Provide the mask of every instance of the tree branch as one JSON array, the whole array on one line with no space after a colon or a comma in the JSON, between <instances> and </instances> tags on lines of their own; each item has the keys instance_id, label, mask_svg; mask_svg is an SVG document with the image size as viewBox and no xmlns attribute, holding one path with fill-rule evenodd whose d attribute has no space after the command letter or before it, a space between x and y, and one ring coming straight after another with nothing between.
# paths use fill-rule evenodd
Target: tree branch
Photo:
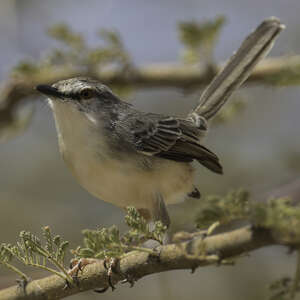
<instances>
[{"instance_id":1,"label":"tree branch","mask_svg":"<svg viewBox=\"0 0 300 300\"><path fill-rule=\"evenodd\" d=\"M16 108L21 101L31 96L36 96L37 94L34 88L37 84L44 83L52 83L62 79L78 76L92 76L105 84L112 85L134 86L136 88L171 87L180 88L197 88L208 84L221 68L223 64L218 65L215 70L209 69L200 69L197 67L187 67L186 65L170 64L151 64L142 67L127 74L119 71L109 71L93 73L83 73L82 70L76 70L64 67L62 68L48 68L47 72L43 71L26 76L24 79L13 77L7 81L2 83L0 95L0 129L10 125L15 119L15 114ZM300 83L300 55L294 55L296 56L272 58L266 59L257 66L247 81L247 85L251 83L269 85L295 85Z\"/></svg>"},{"instance_id":2,"label":"tree branch","mask_svg":"<svg viewBox=\"0 0 300 300\"><path fill-rule=\"evenodd\" d=\"M207 237L204 239L199 236L190 241L167 245L157 248L158 252L158 256L152 256L147 253L134 251L127 254L120 262L120 269L121 273L113 275L112 279L115 284L125 278L119 275L122 273L137 280L147 275L178 269L189 269L193 270L198 267L203 267L209 265L225 263L225 259L232 258L266 246L284 244L273 238L271 232L265 229L247 226L233 231ZM60 299L77 293L95 288L106 288L108 284L107 272L103 265L103 261L100 261L87 266L79 276L78 281L78 286L73 286L69 288L64 288L65 282L58 276L51 276L28 283L25 294L21 287L15 286L0 291L0 300L54 299ZM289 244L292 247L297 245Z\"/></svg>"}]
</instances>

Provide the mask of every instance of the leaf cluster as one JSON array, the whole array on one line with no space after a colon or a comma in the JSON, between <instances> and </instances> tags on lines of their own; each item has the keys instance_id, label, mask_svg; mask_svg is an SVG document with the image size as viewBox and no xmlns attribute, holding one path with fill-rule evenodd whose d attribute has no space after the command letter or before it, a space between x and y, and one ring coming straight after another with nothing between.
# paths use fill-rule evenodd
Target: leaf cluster
<instances>
[{"instance_id":1,"label":"leaf cluster","mask_svg":"<svg viewBox=\"0 0 300 300\"><path fill-rule=\"evenodd\" d=\"M28 277L12 264L13 258L26 265L46 270L59 276L71 283L72 279L68 274L66 269L64 266L64 260L69 243L65 241L58 235L53 236L48 225L42 228L44 243L42 243L40 239L32 233L25 231L20 232L19 239L15 245L1 243L0 252L0 263L16 272L28 281Z\"/></svg>"},{"instance_id":2,"label":"leaf cluster","mask_svg":"<svg viewBox=\"0 0 300 300\"><path fill-rule=\"evenodd\" d=\"M125 221L129 228L129 230L122 235L116 226L112 226L108 228L102 228L94 230L87 229L82 231L84 238L83 245L72 251L76 258L96 258L119 257L130 251L134 250L150 252L152 253L152 250L141 246L146 241L150 239L162 243L164 235L167 229L160 221L154 223L153 230L150 226L134 207L128 207Z\"/></svg>"}]
</instances>

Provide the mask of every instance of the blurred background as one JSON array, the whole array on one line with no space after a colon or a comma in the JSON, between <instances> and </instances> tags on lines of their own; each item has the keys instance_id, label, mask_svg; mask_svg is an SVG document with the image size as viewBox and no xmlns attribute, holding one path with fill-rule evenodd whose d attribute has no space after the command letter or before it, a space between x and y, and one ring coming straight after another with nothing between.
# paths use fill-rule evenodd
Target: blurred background
<instances>
[{"instance_id":1,"label":"blurred background","mask_svg":"<svg viewBox=\"0 0 300 300\"><path fill-rule=\"evenodd\" d=\"M273 15L278 17L288 26L277 41L270 56L289 55L300 53L300 42L298 37L300 2L296 0L251 0L209 0L173 0L155 1L90 0L86 1L72 0L1 0L0 5L0 79L4 80L13 66L22 58L38 59L57 43L45 34L47 28L63 21L73 29L83 34L91 46L98 44L96 33L100 28L115 29L119 31L135 65L178 61L181 45L178 38L177 25L178 21L207 20L223 14L227 21L221 32L214 54L217 62L225 60L236 50L245 36L265 18ZM93 228L115 224L123 228L123 211L111 205L94 198L77 184L60 157L52 114L45 101L35 101L35 115L28 129L21 135L0 144L0 242L15 242L20 230L28 230L40 235L40 227L47 225L70 242L72 249L81 244L82 239L80 231L85 228ZM203 195L212 194L223 194L235 188L244 187L256 195L261 195L297 179L300 170L299 139L300 117L299 87L273 88L257 86L243 89L237 94L247 100L247 107L231 121L213 126L205 144L218 154L224 167L225 176L217 176L199 166L197 185ZM198 269L192 276L188 271L176 271L149 276L139 281L133 289L120 285L114 293L108 292L103 296L88 292L74 296L71 299L96 299L103 297L114 299L187 299L266 299L268 293L267 284L276 279L294 272L295 259L294 255L286 255L285 248L272 247L253 252L250 257L241 258L235 267L210 267ZM140 89L129 95L130 101L140 109L156 112L183 115L196 103L201 91L187 94L176 88ZM198 204L191 200L170 208L171 218L178 228L192 227L194 221L193 208ZM0 266L0 289L14 284L16 276ZM45 275L39 271L26 269L33 279Z\"/></svg>"}]
</instances>

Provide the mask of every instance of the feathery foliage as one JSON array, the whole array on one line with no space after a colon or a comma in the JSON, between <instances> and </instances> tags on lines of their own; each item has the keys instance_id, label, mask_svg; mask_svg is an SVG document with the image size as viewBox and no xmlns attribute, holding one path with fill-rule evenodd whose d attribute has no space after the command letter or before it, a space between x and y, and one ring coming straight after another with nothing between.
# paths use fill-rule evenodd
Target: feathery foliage
<instances>
[{"instance_id":1,"label":"feathery foliage","mask_svg":"<svg viewBox=\"0 0 300 300\"><path fill-rule=\"evenodd\" d=\"M11 264L12 260L15 259L26 265L46 270L59 276L71 283L74 281L64 266L64 260L67 248L69 243L67 241L63 241L59 235L53 236L50 230L49 226L44 226L42 231L45 242L44 245L39 238L30 232L22 231L19 235L19 239L15 245L7 244L2 244L0 250L0 260L2 264L21 275L22 278L28 280L27 276L15 267ZM48 265L54 266L52 268Z\"/></svg>"},{"instance_id":2,"label":"feathery foliage","mask_svg":"<svg viewBox=\"0 0 300 300\"><path fill-rule=\"evenodd\" d=\"M76 249L72 251L76 258L102 258L112 257L117 258L128 252L133 250L144 251L152 253L153 251L150 249L142 247L143 243L148 240L155 240L161 244L165 233L167 229L160 221L155 222L153 230L151 230L149 225L134 207L128 207L125 221L129 228L129 230L121 235L117 227L115 225L108 228L102 228L94 230L87 229L82 231L84 238L83 243L83 247L80 246Z\"/></svg>"},{"instance_id":3,"label":"feathery foliage","mask_svg":"<svg viewBox=\"0 0 300 300\"><path fill-rule=\"evenodd\" d=\"M30 280L29 277L18 268L12 264L13 255L11 251L12 246L9 244L2 243L0 246L0 264L13 271L19 275L25 282L28 282Z\"/></svg>"}]
</instances>

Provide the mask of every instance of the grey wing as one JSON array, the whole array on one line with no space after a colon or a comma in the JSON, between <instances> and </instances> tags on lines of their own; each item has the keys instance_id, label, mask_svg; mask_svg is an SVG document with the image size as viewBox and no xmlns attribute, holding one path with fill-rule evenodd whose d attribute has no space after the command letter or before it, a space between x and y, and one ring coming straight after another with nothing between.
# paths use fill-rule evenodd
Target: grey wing
<instances>
[{"instance_id":1,"label":"grey wing","mask_svg":"<svg viewBox=\"0 0 300 300\"><path fill-rule=\"evenodd\" d=\"M196 159L201 164L212 171L216 173L222 174L222 167L217 156L211 151L199 143L199 137L202 131L192 123L192 122L174 117L163 116L154 114L146 114L141 118L133 118L130 124L132 135L133 133L134 144L137 151L146 155L162 157L163 158L180 162L190 162Z\"/></svg>"}]
</instances>

